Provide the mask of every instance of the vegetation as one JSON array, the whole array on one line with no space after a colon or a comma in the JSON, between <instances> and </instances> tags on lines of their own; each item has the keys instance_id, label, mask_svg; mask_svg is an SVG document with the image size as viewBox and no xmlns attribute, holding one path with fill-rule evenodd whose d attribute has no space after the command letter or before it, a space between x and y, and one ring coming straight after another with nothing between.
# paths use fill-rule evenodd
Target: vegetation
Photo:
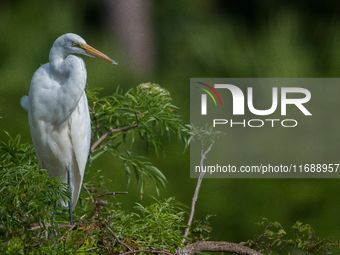
<instances>
[{"instance_id":1,"label":"vegetation","mask_svg":"<svg viewBox=\"0 0 340 255\"><path fill-rule=\"evenodd\" d=\"M88 71L88 87L92 89L103 86L105 94L114 91L119 86L125 90L142 80L156 81L170 91L178 112L184 119L184 123L189 123L189 77L338 77L340 48L338 44L340 21L338 13L339 1L293 1L289 0L271 1L264 0L239 2L235 1L208 0L154 2L152 8L153 29L157 56L156 69L152 76L141 76L130 67L121 45L117 43L119 36L110 34L113 23L108 24L108 8L101 6L106 1L84 1L81 6L77 1L40 1L20 0L16 1L3 1L0 14L2 32L0 36L0 78L1 82L0 91L0 141L7 141L8 137L1 130L10 131L11 135L21 134L21 141L31 142L26 114L19 106L20 96L27 94L31 77L39 65L47 62L49 49L56 38L67 32L73 32L83 36L89 43L119 62L119 66L112 68L92 59L85 59ZM210 220L214 230L212 237L216 240L229 240L236 242L249 239L259 229L254 223L264 215L277 220L284 226L289 226L298 219L311 223L319 235L340 239L339 223L339 181L334 179L225 179L221 180L205 180L196 208L196 215L201 219L207 214L217 214ZM332 110L330 115L325 115L319 126L313 126L306 132L302 132L290 139L286 136L248 135L238 132L228 134L229 140L228 145L230 158L242 160L246 164L254 158L272 152L276 152L284 141L297 141L296 146L291 146L282 153L274 153L272 159L289 160L288 152L302 157L315 148L323 148L319 158L328 163L330 157L338 154L338 121ZM147 161L162 170L168 181L166 189L157 181L162 197L174 196L181 201L189 205L196 182L188 177L189 152L182 155L182 147L178 151L178 141L161 138L168 158L157 159L154 155L151 144ZM93 160L91 173L100 168L106 182L119 172L105 171L103 166L112 166L109 157L102 155L100 160ZM128 212L138 195L142 186L130 185L129 192L131 196L117 195L124 198L123 208ZM330 109L338 109L338 85L322 100L327 101ZM246 141L261 145L256 154L246 158L240 151L249 145ZM132 156L143 155L146 146L140 146L137 137ZM315 132L326 125L332 129L318 137ZM144 194L148 189L148 177L144 175ZM144 197L140 204L150 204L148 195ZM131 178L133 183L134 169L130 164ZM120 152L127 155L121 143ZM299 142L304 137L308 142ZM86 175L85 180L91 179Z\"/></svg>"},{"instance_id":2,"label":"vegetation","mask_svg":"<svg viewBox=\"0 0 340 255\"><path fill-rule=\"evenodd\" d=\"M160 170L149 162L147 158L133 155L133 146L137 136L142 140L146 142L147 151L152 144L157 154L162 150L162 145L160 137L166 134L170 139L170 134L174 133L179 139L183 141L185 149L187 144L187 130L176 111L177 107L172 104L172 99L169 92L165 89L156 84L148 83L140 84L136 89L131 89L124 93L118 88L116 92L109 96L105 97L99 99L94 92L88 92L89 98L90 109L92 117L93 141L91 151L90 162L106 152L123 161L128 186L130 183L132 172L136 175L136 180L141 182L140 189L142 195L144 192L145 176L151 178L159 195L158 183L164 186L166 181L165 177Z\"/></svg>"},{"instance_id":3,"label":"vegetation","mask_svg":"<svg viewBox=\"0 0 340 255\"><path fill-rule=\"evenodd\" d=\"M74 217L78 218L72 226L67 223L67 212L60 207L60 199L68 200L67 186L57 178L49 178L46 170L40 168L32 145L20 142L20 135L13 139L8 133L8 143L2 142L0 148L0 173L3 177L0 181L1 196L0 201L0 248L1 254L64 254L111 253L135 250L164 250L174 253L177 247L182 247L182 229L188 226L184 223L185 217L185 206L171 198L161 201L155 199L155 203L147 206L137 203L135 207L135 212L127 213L120 210L119 203L114 202L112 196L120 193L110 191L106 186L103 176L99 176L100 170L93 176L91 181L85 184L83 193L80 197L80 204L74 212ZM93 143L90 160L95 160L106 151L122 160L129 185L131 174L130 166L141 184L140 190L143 195L144 177L146 176L152 179L158 192L158 184L165 185L166 180L162 172L143 157L137 156L131 157L135 136L139 136L158 151L162 149L159 135L174 133L187 144L186 134L187 128L183 125L172 104L169 92L155 84L148 83L139 85L136 90L131 89L124 94L118 91L111 96L98 99L94 93L89 92L90 109L93 120ZM191 231L190 240L205 240L210 231L207 223L196 221L196 225ZM161 126L160 132L154 130ZM126 146L130 149L121 149Z\"/></svg>"},{"instance_id":4,"label":"vegetation","mask_svg":"<svg viewBox=\"0 0 340 255\"><path fill-rule=\"evenodd\" d=\"M55 204L60 203L60 199L68 199L67 186L58 179L48 177L47 171L40 168L31 145L21 143L19 134L15 139L8 134L8 143L2 142L0 148L0 173L3 177L0 182L1 195L0 200L0 254L112 254L116 253L127 254L131 252L154 253L175 253L178 248L183 249L185 243L191 243L208 240L211 229L208 215L204 221L193 220L196 202L203 175L198 180L198 185L195 192L188 225L185 224L186 206L171 198L160 201L156 199L154 203L148 206L136 203L135 212L123 212L112 196L120 194L108 190L102 176L98 176L100 172L93 176L91 181L85 184L80 204L74 212L77 219L74 225L69 225L66 220L67 216L66 210L56 210ZM311 227L298 222L293 227L295 234L291 239L286 238L286 232L278 222L271 222L264 218L258 225L265 226L264 233L240 244L256 249L264 254L272 254L289 249L287 254L293 254L298 250L306 250L306 254L314 254L313 252L327 252L327 254L339 254L338 250L332 253L333 248L340 248L340 242L333 242L328 238L317 237ZM146 90L155 91L156 96L170 96L155 85L144 84L137 88L137 94L131 91L123 96L123 100L116 100L119 94L117 93L109 99L96 99L91 110L96 123L94 130L98 137L113 130L107 127L114 121L119 123L123 119L134 121L133 114L126 115L118 112L127 105L126 111L135 111L128 102L136 102L135 97L142 94L145 99L150 95ZM208 127L200 128L190 125L191 140L196 137L202 142L202 165L206 155L210 150L214 141L220 134ZM139 105L139 112L143 112L142 116L152 115L154 120L160 121L167 131L170 131L166 118L157 118L148 111ZM108 142L104 142L103 149L118 151L119 146L113 146L109 144L118 136L114 132L110 132L116 136L108 136ZM140 130L141 137L147 137L158 141L147 126L144 119L141 126L145 125L144 132ZM148 174L152 179L163 175L158 170ZM142 176L143 168L136 166L135 171L137 176ZM204 142L208 138L211 143L208 149L204 152ZM105 110L110 111L115 109L110 118L105 118ZM177 123L179 127L184 128L177 117L171 124ZM123 134L126 140L126 131L118 130ZM158 106L168 112L170 108ZM102 120L106 123L106 127L100 125ZM123 101L128 97L132 101ZM157 102L169 103L167 100ZM169 104L171 110L175 107ZM98 104L100 108L96 111ZM92 159L99 157L95 155ZM131 174L126 170L127 175Z\"/></svg>"},{"instance_id":5,"label":"vegetation","mask_svg":"<svg viewBox=\"0 0 340 255\"><path fill-rule=\"evenodd\" d=\"M17 243L17 239L21 241L23 246L34 244L50 228L56 228L55 213L54 205L60 199L68 199L66 185L55 178L49 178L46 170L40 168L36 158L33 146L21 143L19 134L14 140L10 135L8 143L2 142L0 146L0 176L2 176L0 183L0 231L2 246L8 241L14 239ZM40 233L32 237L28 230L37 224L41 229Z\"/></svg>"},{"instance_id":6,"label":"vegetation","mask_svg":"<svg viewBox=\"0 0 340 255\"><path fill-rule=\"evenodd\" d=\"M68 187L57 178L48 177L47 171L39 167L32 145L20 142L20 134L14 138L7 133L8 143L2 142L0 146L0 192L0 254L100 254L161 253L170 254L179 253L202 241L207 241L212 230L209 222L210 214L203 220L194 220L195 205L204 174L199 175L190 214L188 214L186 206L171 198L160 200L153 198L155 202L146 207L137 202L132 212L124 212L115 200L115 196L126 194L122 192L113 192L107 188L107 180L98 172L92 176L91 180L83 185L84 189L74 213L75 220L72 226L67 220L67 210L63 210L60 205L60 199L68 200ZM106 152L122 160L129 184L131 175L130 166L132 166L137 179L141 180L141 193L143 194L144 176L152 179L156 188L159 183L164 185L166 179L162 172L144 158L139 157L131 158L132 152L125 149L126 154L121 153L124 147L132 148L137 135L154 146L156 151L162 148L157 131L157 126L161 127L159 135L174 133L186 144L196 139L202 144L201 165L214 144L214 141L221 133L207 126L199 128L193 125L184 126L175 111L176 107L172 105L169 92L154 84L146 83L123 94L120 90L109 97L98 99L94 93L88 92L91 104L90 110L92 115L94 136L90 159L94 160ZM312 228L299 222L293 226L295 233L293 238L288 239L285 231L279 223L264 219L258 224L265 227L263 234L241 243L264 254L273 254L287 250L288 254L293 254L297 251L305 250L307 255L319 252L330 254L339 254L340 241L333 242L329 239L316 236ZM235 244L225 246L225 242L202 242L205 246L199 251L217 251L213 249L219 246L219 251L231 252L242 251L247 255L253 250L243 250L242 246ZM210 145L207 149L203 146L206 139ZM188 131L190 139L185 136ZM188 215L189 221L185 223Z\"/></svg>"},{"instance_id":7,"label":"vegetation","mask_svg":"<svg viewBox=\"0 0 340 255\"><path fill-rule=\"evenodd\" d=\"M270 221L266 218L263 218L257 225L264 227L264 232L261 234L246 242L240 243L255 249L264 254L268 254L269 255L277 253L282 254L329 254L327 255L336 254L340 254L340 240L334 242L329 238L317 236L313 228L308 224L304 224L298 221L292 226L293 232L290 239L286 231L279 222L274 222Z\"/></svg>"}]
</instances>

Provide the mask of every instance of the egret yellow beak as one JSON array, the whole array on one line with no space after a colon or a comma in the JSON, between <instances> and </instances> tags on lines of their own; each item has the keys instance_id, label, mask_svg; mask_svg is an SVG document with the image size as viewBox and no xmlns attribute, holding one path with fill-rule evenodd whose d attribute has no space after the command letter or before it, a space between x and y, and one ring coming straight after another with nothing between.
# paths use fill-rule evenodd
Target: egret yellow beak
<instances>
[{"instance_id":1,"label":"egret yellow beak","mask_svg":"<svg viewBox=\"0 0 340 255\"><path fill-rule=\"evenodd\" d=\"M87 54L93 57L99 58L113 64L116 64L117 66L117 62L116 62L101 52L97 50L91 46L87 44L80 43L77 45L79 45L78 47L82 48Z\"/></svg>"}]
</instances>

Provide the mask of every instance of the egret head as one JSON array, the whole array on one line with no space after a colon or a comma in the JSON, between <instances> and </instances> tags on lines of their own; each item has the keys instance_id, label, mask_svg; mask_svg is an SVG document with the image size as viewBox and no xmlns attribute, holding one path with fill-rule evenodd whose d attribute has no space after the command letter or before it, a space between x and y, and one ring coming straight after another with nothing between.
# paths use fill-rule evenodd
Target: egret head
<instances>
[{"instance_id":1,"label":"egret head","mask_svg":"<svg viewBox=\"0 0 340 255\"><path fill-rule=\"evenodd\" d=\"M99 58L113 64L118 64L113 60L109 58L109 57L87 44L85 40L79 36L75 34L71 33L68 33L63 35L56 39L51 50L56 50L63 53L65 57L70 54L80 54L88 56L93 57Z\"/></svg>"}]
</instances>

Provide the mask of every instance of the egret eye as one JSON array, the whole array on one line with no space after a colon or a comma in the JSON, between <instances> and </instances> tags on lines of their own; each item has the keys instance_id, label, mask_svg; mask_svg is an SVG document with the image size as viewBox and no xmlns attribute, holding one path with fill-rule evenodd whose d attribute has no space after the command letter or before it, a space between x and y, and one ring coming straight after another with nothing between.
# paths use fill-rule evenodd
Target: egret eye
<instances>
[{"instance_id":1,"label":"egret eye","mask_svg":"<svg viewBox=\"0 0 340 255\"><path fill-rule=\"evenodd\" d=\"M77 47L78 45L78 43L74 41L73 44L74 47Z\"/></svg>"}]
</instances>

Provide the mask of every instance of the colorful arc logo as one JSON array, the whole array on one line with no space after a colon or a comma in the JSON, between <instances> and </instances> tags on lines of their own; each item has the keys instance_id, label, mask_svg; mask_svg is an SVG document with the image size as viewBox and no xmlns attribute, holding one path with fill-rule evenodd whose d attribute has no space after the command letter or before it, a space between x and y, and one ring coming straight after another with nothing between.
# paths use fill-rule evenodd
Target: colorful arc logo
<instances>
[{"instance_id":1,"label":"colorful arc logo","mask_svg":"<svg viewBox=\"0 0 340 255\"><path fill-rule=\"evenodd\" d=\"M202 115L206 115L207 113L207 103L206 94L202 94L201 97L201 113ZM200 82L196 82L203 85L210 89L217 97L218 98L221 105L222 107L222 103L221 99L219 95L214 88L207 84ZM213 100L215 104L216 107L217 105L216 101L215 99L210 91L206 89L199 87L197 87L197 88L202 90L208 94Z\"/></svg>"}]
</instances>

